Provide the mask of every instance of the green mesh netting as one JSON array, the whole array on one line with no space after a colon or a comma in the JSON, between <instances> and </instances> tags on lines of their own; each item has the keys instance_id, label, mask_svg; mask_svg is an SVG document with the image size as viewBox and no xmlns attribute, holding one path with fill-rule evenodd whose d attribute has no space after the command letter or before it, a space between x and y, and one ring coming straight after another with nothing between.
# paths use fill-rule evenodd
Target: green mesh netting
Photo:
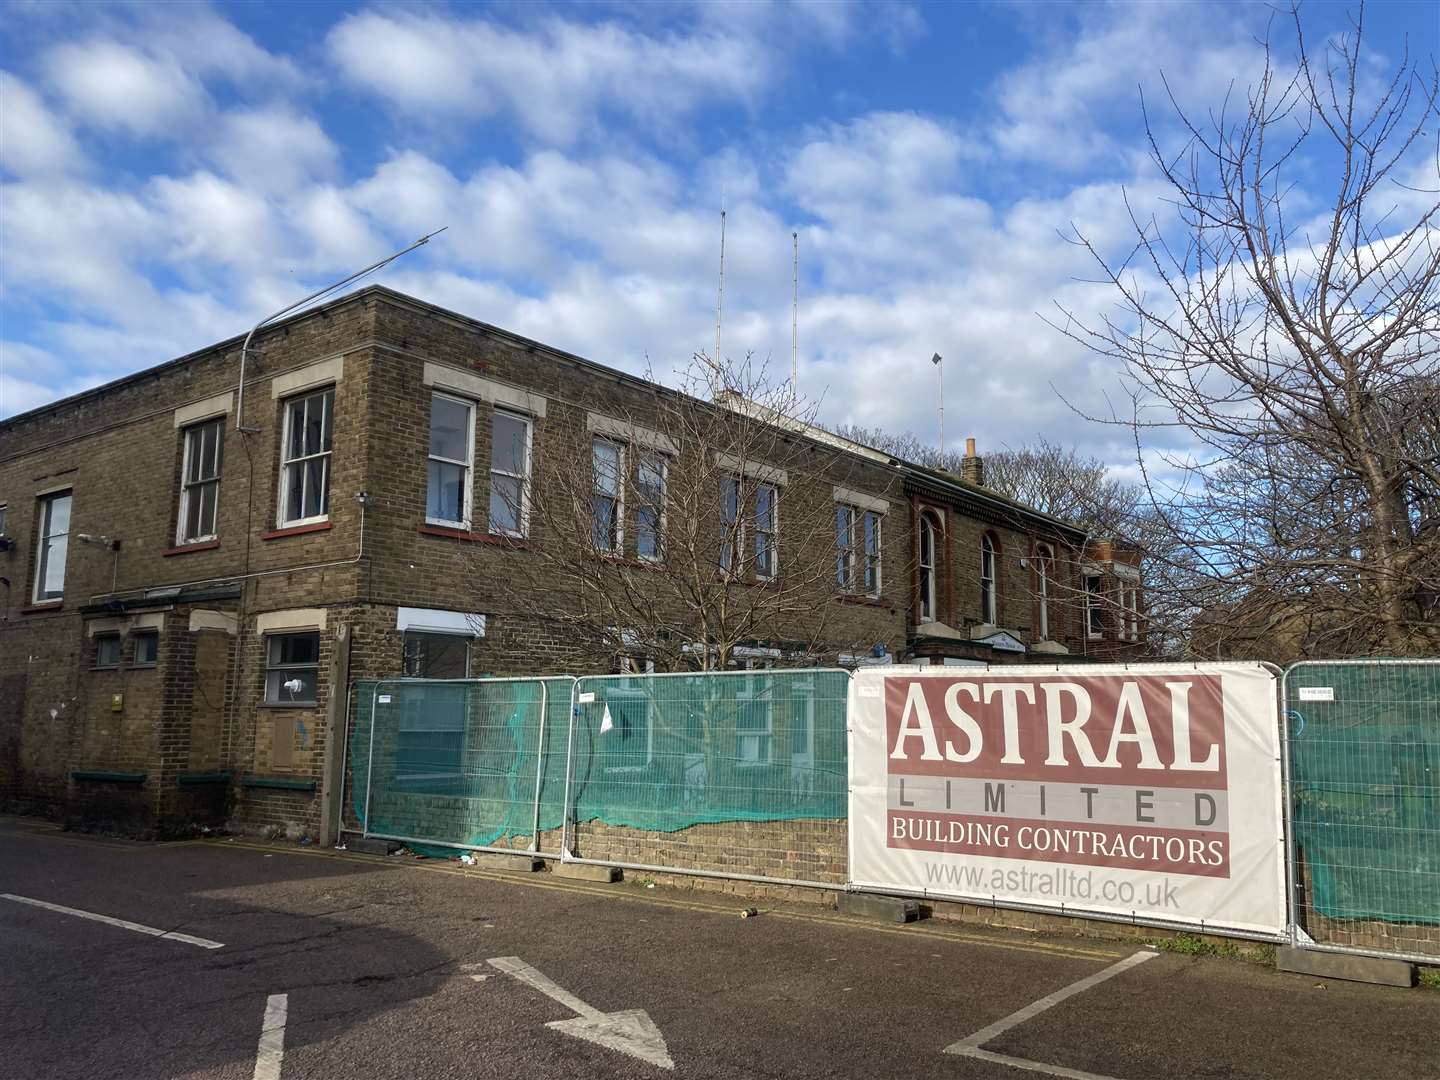
<instances>
[{"instance_id":1,"label":"green mesh netting","mask_svg":"<svg viewBox=\"0 0 1440 1080\"><path fill-rule=\"evenodd\" d=\"M574 741L574 771L571 782L574 819L672 833L699 823L846 818L848 789L846 730L847 674L833 671L767 671L694 675L620 676L581 678Z\"/></svg>"},{"instance_id":2,"label":"green mesh netting","mask_svg":"<svg viewBox=\"0 0 1440 1080\"><path fill-rule=\"evenodd\" d=\"M1322 916L1347 919L1372 919L1411 924L1440 924L1440 663L1306 664L1293 668L1287 679L1291 729L1290 752L1295 837L1300 867L1309 873L1309 905ZM1331 688L1334 701L1300 701L1301 688Z\"/></svg>"},{"instance_id":3,"label":"green mesh netting","mask_svg":"<svg viewBox=\"0 0 1440 1080\"><path fill-rule=\"evenodd\" d=\"M558 853L566 784L567 748L573 748L571 800L576 823L593 821L656 832L674 832L700 823L846 818L848 789L846 731L847 674L836 671L771 671L693 675L638 675L580 679L571 716L571 678L445 682L413 680L356 683L357 714L349 754L353 811L369 834L448 844L525 850L534 839L537 767L541 770L539 821L542 853ZM542 686L549 701L541 740Z\"/></svg>"},{"instance_id":4,"label":"green mesh netting","mask_svg":"<svg viewBox=\"0 0 1440 1080\"><path fill-rule=\"evenodd\" d=\"M573 680L567 677L518 681L484 680L457 682L406 680L356 683L357 716L350 747L352 798L356 818L370 834L440 843L525 850L533 845L536 827L537 768L540 772L538 829L542 832L558 829L562 821L566 738Z\"/></svg>"}]
</instances>

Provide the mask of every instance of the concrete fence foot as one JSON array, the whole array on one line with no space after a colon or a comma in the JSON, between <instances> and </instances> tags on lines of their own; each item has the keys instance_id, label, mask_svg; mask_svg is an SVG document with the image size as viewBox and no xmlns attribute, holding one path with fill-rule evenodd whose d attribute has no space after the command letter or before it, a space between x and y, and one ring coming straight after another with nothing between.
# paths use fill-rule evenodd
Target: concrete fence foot
<instances>
[{"instance_id":1,"label":"concrete fence foot","mask_svg":"<svg viewBox=\"0 0 1440 1080\"><path fill-rule=\"evenodd\" d=\"M1381 985L1411 987L1416 984L1416 965L1395 959L1308 950L1289 946L1283 946L1276 949L1276 965L1278 970L1314 977L1363 982Z\"/></svg>"},{"instance_id":2,"label":"concrete fence foot","mask_svg":"<svg viewBox=\"0 0 1440 1080\"><path fill-rule=\"evenodd\" d=\"M610 883L621 881L623 877L622 869L618 867L567 862L552 862L553 870L556 876L574 879Z\"/></svg>"},{"instance_id":3,"label":"concrete fence foot","mask_svg":"<svg viewBox=\"0 0 1440 1080\"><path fill-rule=\"evenodd\" d=\"M890 923L909 923L919 918L919 906L917 901L908 898L846 892L840 894L837 907L841 913Z\"/></svg>"}]
</instances>

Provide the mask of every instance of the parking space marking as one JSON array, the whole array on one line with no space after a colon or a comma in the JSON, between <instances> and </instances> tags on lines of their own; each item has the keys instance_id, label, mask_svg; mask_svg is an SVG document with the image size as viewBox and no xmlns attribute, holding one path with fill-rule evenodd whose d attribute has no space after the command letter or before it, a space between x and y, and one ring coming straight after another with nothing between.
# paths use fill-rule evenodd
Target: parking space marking
<instances>
[{"instance_id":1,"label":"parking space marking","mask_svg":"<svg viewBox=\"0 0 1440 1080\"><path fill-rule=\"evenodd\" d=\"M1014 1027L1029 1020L1075 995L1093 987L1159 955L1155 951L1143 950L1048 995L997 1021L966 1038L946 1047L943 1052L1006 1065L1015 1068L1073 1080L1117 1080L1115 1078L983 1050L981 1046Z\"/></svg>"},{"instance_id":2,"label":"parking space marking","mask_svg":"<svg viewBox=\"0 0 1440 1080\"><path fill-rule=\"evenodd\" d=\"M992 1040L1011 1028L1024 1022L1055 1006L1072 996L1099 984L1159 955L1155 951L1142 950L1092 975L1082 979L1050 994L975 1033L966 1039L957 1042L946 1048L946 1053L963 1053L968 1049L976 1048Z\"/></svg>"},{"instance_id":3,"label":"parking space marking","mask_svg":"<svg viewBox=\"0 0 1440 1080\"><path fill-rule=\"evenodd\" d=\"M256 1062L252 1080L279 1080L283 1061L284 1037L288 1014L288 994L277 994L268 996L257 1052Z\"/></svg>"},{"instance_id":4,"label":"parking space marking","mask_svg":"<svg viewBox=\"0 0 1440 1080\"><path fill-rule=\"evenodd\" d=\"M64 914L95 921L155 937L178 941L208 949L224 948L223 943L173 931L169 931L109 916L8 893L0 893L0 898Z\"/></svg>"},{"instance_id":5,"label":"parking space marking","mask_svg":"<svg viewBox=\"0 0 1440 1080\"><path fill-rule=\"evenodd\" d=\"M1013 1057L976 1048L970 1048L962 1053L962 1056L1004 1065L1019 1069L1072 1080L1119 1080L1114 1077Z\"/></svg>"}]
</instances>

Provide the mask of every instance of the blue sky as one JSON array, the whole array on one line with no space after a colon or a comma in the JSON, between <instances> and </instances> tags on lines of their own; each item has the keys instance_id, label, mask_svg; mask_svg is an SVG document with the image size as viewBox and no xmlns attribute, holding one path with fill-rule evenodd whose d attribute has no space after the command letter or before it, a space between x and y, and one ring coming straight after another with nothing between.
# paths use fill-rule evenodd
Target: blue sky
<instances>
[{"instance_id":1,"label":"blue sky","mask_svg":"<svg viewBox=\"0 0 1440 1080\"><path fill-rule=\"evenodd\" d=\"M358 5L286 3L73 5L56 1L5 4L0 32L0 418L242 332L260 316L442 224L449 231L377 278L395 288L621 368L667 374L713 343L719 205L728 207L725 352L753 351L789 371L792 230L800 233L800 375L826 419L935 434L934 351L946 356L947 435L993 448L1048 436L1125 465L1133 454L1113 430L1086 424L1065 403L1094 408L1114 384L1114 370L1049 329L1037 314L1057 302L1097 315L1112 301L1062 232L1075 225L1116 254L1129 240L1122 191L1144 207L1161 195L1144 155L1138 90L1155 100L1162 70L1188 105L1205 107L1254 75L1271 7L1259 3L694 4ZM1365 10L1376 71L1411 53L1440 53L1440 21L1430 3L1384 2ZM1313 2L1304 11L1313 38L1345 29L1349 8ZM1323 160L1295 179L1323 191Z\"/></svg>"}]
</instances>

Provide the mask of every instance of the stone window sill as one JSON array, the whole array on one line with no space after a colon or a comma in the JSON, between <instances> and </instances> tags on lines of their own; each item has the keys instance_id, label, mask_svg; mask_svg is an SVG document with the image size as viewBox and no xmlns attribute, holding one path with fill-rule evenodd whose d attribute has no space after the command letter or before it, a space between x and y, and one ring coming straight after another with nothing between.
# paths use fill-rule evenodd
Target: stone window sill
<instances>
[{"instance_id":1,"label":"stone window sill","mask_svg":"<svg viewBox=\"0 0 1440 1080\"><path fill-rule=\"evenodd\" d=\"M261 534L259 538L263 541L279 539L294 536L332 530L332 522L325 521L310 524L272 530Z\"/></svg>"},{"instance_id":2,"label":"stone window sill","mask_svg":"<svg viewBox=\"0 0 1440 1080\"><path fill-rule=\"evenodd\" d=\"M177 546L161 551L162 557L171 557L218 549L220 545L219 539Z\"/></svg>"}]
</instances>

